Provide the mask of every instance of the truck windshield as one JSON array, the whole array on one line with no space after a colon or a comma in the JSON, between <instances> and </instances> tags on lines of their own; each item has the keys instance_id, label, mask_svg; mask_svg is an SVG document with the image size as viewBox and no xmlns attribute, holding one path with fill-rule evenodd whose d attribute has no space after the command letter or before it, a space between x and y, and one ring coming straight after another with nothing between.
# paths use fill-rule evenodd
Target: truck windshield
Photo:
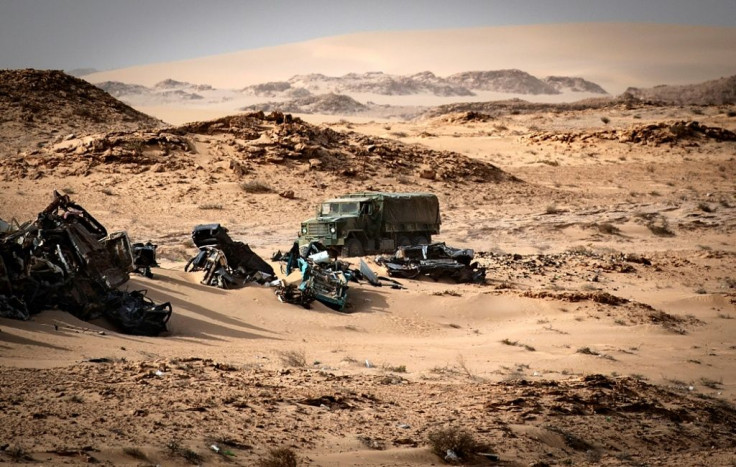
<instances>
[{"instance_id":1,"label":"truck windshield","mask_svg":"<svg viewBox=\"0 0 736 467\"><path fill-rule=\"evenodd\" d=\"M320 212L321 216L353 215L357 215L359 212L359 202L348 202L342 203L334 202L332 203L323 203Z\"/></svg>"}]
</instances>

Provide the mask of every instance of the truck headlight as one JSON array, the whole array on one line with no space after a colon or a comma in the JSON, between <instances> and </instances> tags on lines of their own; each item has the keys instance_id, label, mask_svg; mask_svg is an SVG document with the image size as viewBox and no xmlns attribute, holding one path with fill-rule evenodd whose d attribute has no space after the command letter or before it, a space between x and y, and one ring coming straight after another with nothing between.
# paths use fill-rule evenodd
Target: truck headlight
<instances>
[{"instance_id":1,"label":"truck headlight","mask_svg":"<svg viewBox=\"0 0 736 467\"><path fill-rule=\"evenodd\" d=\"M331 226L329 230L330 230L330 233L335 234L336 232L336 228L335 226Z\"/></svg>"},{"instance_id":2,"label":"truck headlight","mask_svg":"<svg viewBox=\"0 0 736 467\"><path fill-rule=\"evenodd\" d=\"M304 234L308 233L307 232L307 228L306 226L302 226L301 231Z\"/></svg>"}]
</instances>

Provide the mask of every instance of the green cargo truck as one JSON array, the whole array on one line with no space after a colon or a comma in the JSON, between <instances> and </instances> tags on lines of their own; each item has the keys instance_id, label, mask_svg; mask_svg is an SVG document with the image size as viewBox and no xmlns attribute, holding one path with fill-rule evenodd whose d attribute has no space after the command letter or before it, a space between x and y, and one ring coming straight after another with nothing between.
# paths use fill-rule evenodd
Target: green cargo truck
<instances>
[{"instance_id":1,"label":"green cargo truck","mask_svg":"<svg viewBox=\"0 0 736 467\"><path fill-rule=\"evenodd\" d=\"M301 224L299 244L305 246L314 241L320 242L333 252L342 256L361 256L365 254L380 252L393 252L399 246L426 244L430 243L433 235L438 234L441 223L438 198L433 194L425 193L402 193L361 192L349 194L322 202L317 209L316 217L306 220Z\"/></svg>"}]
</instances>

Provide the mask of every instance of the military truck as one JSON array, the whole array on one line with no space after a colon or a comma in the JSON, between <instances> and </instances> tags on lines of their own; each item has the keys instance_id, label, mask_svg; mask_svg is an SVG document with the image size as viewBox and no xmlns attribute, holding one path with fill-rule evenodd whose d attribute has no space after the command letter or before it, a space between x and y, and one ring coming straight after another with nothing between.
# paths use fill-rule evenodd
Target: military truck
<instances>
[{"instance_id":1,"label":"military truck","mask_svg":"<svg viewBox=\"0 0 736 467\"><path fill-rule=\"evenodd\" d=\"M317 208L316 217L306 220L301 224L299 244L305 246L312 242L320 242L334 254L348 257L380 252L393 252L399 246L430 244L433 235L438 234L441 222L438 199L434 194L420 193L358 192L323 201Z\"/></svg>"}]
</instances>

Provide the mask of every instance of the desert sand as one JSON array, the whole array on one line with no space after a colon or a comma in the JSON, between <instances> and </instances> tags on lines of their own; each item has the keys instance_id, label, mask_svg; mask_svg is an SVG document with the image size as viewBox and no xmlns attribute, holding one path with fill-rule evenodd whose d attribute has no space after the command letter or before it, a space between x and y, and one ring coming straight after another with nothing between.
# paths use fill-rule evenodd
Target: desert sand
<instances>
[{"instance_id":1,"label":"desert sand","mask_svg":"<svg viewBox=\"0 0 736 467\"><path fill-rule=\"evenodd\" d=\"M445 461L431 451L430 434L444 428L466 432L501 461L476 456L465 461L506 465L732 465L736 443L736 341L736 144L685 125L736 131L735 106L613 105L605 108L509 113L491 117L462 112L406 122L301 116L316 123L282 124L260 116L234 118L215 128L211 123L152 131L146 125L108 147L119 136L104 128L60 133L51 122L42 122L41 144L5 154L0 167L0 219L30 220L50 202L54 188L69 194L112 231L125 229L133 240L157 243L160 263L152 279L135 275L125 287L146 290L153 300L171 302L175 310L165 336L147 337L124 335L102 320L83 322L60 310L45 310L26 322L0 319L0 448L0 459L13 463L178 465L188 463L253 465L268 457L270 448L286 448L305 465L440 465ZM196 224L218 222L265 258L290 247L302 222L322 199L357 190L429 191L440 197L443 222L438 241L476 250L476 261L489 269L484 285L402 279L403 290L353 283L346 314L315 303L310 310L276 301L273 288L252 284L233 291L200 285L201 275L182 270L195 251L189 235ZM272 192L255 194L242 189L249 180L266 184ZM374 271L385 274L371 256L364 259ZM3 127L9 145L17 128ZM375 156L358 159L370 145ZM181 120L208 120L210 113ZM294 200L278 195L293 189Z\"/></svg>"},{"instance_id":2,"label":"desert sand","mask_svg":"<svg viewBox=\"0 0 736 467\"><path fill-rule=\"evenodd\" d=\"M733 119L717 108L702 109L611 109L604 125L599 111L548 115L512 115L479 123L446 118L400 124L335 122L328 127L459 153L498 166L521 181L485 183L462 180L427 180L418 176L354 178L266 163L243 177L233 176L219 161L228 135L195 135L194 167L171 171L130 173L130 168L111 164L80 177L61 167L38 178L4 180L1 218L30 219L48 203L52 189L64 190L112 230L125 229L133 239L158 243L161 266L153 279L133 277L129 289L146 289L155 301L171 301L175 310L166 337L136 337L119 334L104 322L85 323L61 311L45 311L28 322L1 320L3 407L7 421L1 438L44 463L85 461L183 463L172 441L200 454L207 463L225 462L209 445L228 446L236 463L251 464L272 446L287 446L312 465L398 465L442 462L426 448L426 434L444 425L462 426L483 440L506 462L645 462L666 465L720 464L732 462L733 432L712 438L700 434L703 405L732 403L735 397L734 212L734 142L700 141L654 146L596 139L571 144L533 139L547 131L607 131L664 120L697 119L704 124L736 129ZM188 234L197 223L220 222L264 257L291 245L299 225L321 198L366 189L435 192L440 197L443 215L441 241L486 252L476 258L489 267L487 285L466 285L405 279L406 290L353 285L348 313L337 313L317 303L311 310L277 302L271 288L255 285L227 291L201 285L197 274L183 272L184 261L195 252ZM638 409L599 434L601 416L578 398L597 386L622 388L654 405ZM688 446L675 455L667 430L684 428L655 408L672 398L686 418ZM563 399L583 404L577 418L563 417L551 409ZM253 178L271 185L273 194L246 194L238 185ZM672 236L657 236L647 225L665 220ZM536 408L510 409L519 393ZM576 448L564 440L569 435L588 443ZM297 199L287 200L276 193L293 189ZM605 381L587 380L588 375L605 375ZM719 431L717 421L702 425ZM609 293L621 303L607 303Z\"/></svg>"}]
</instances>

